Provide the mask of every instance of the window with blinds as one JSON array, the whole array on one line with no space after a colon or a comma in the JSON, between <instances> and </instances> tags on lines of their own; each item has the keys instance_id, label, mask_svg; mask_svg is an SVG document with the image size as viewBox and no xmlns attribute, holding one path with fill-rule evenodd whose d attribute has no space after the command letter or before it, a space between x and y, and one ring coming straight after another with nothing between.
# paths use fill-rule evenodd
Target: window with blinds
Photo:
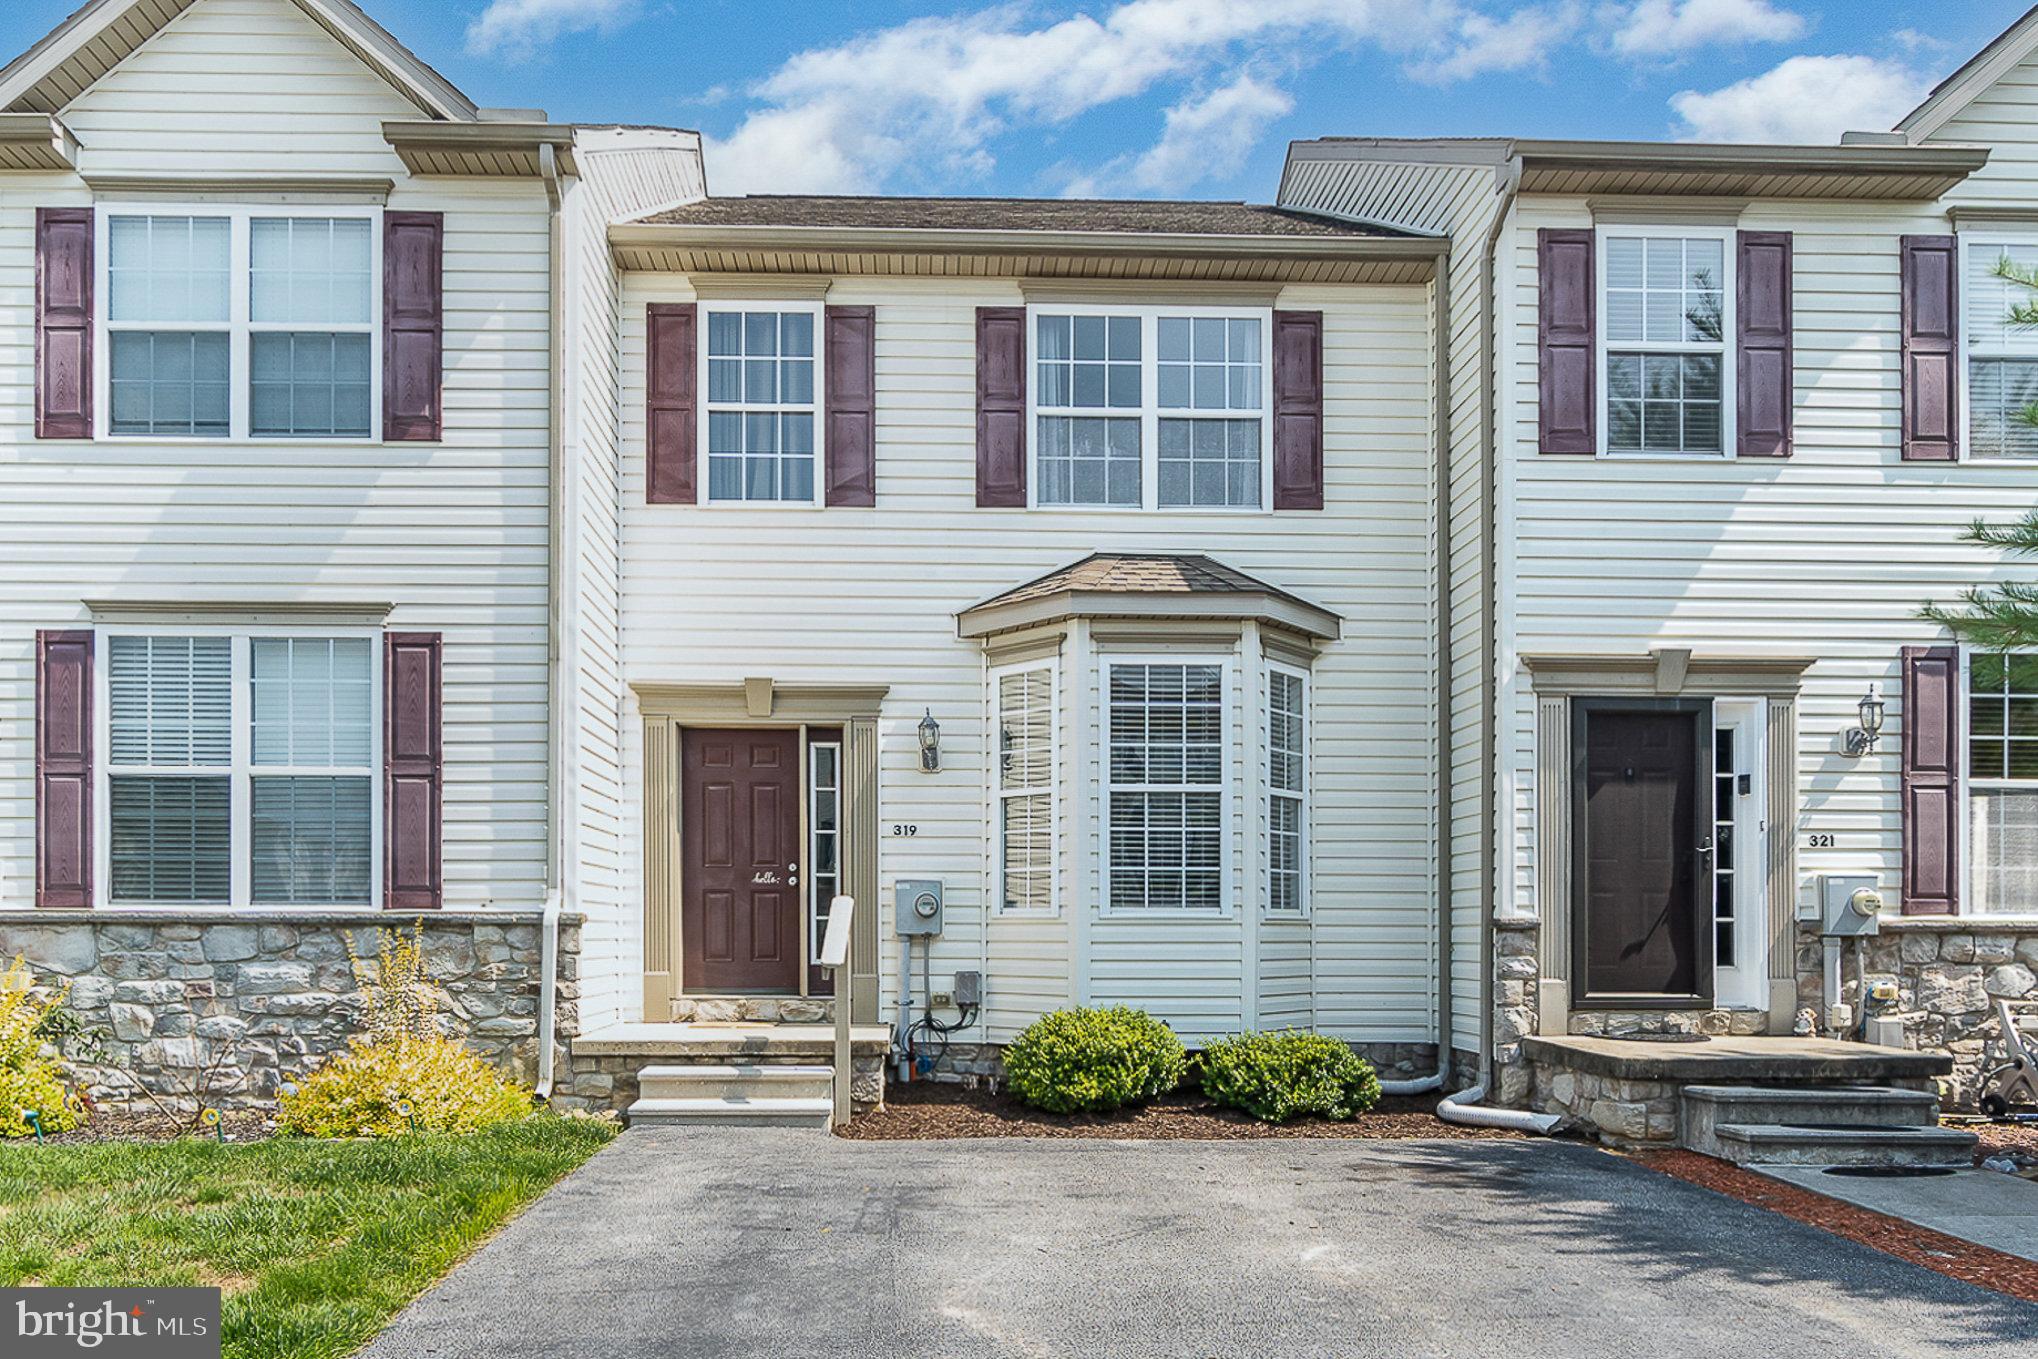
<instances>
[{"instance_id":1,"label":"window with blinds","mask_svg":"<svg viewBox=\"0 0 2038 1359\"><path fill-rule=\"evenodd\" d=\"M2024 416L2038 400L2038 308L2038 292L2018 280L2038 280L2038 245L1967 240L1964 244L1965 348L1968 356L1966 404L1971 456L1979 458L2038 459L2038 429Z\"/></svg>"},{"instance_id":2,"label":"window with blinds","mask_svg":"<svg viewBox=\"0 0 2038 1359\"><path fill-rule=\"evenodd\" d=\"M1214 663L1112 663L1107 668L1107 769L1105 854L1109 908L1113 910L1221 910L1225 904L1223 881L1225 699L1222 667Z\"/></svg>"},{"instance_id":3,"label":"window with blinds","mask_svg":"<svg viewBox=\"0 0 2038 1359\"><path fill-rule=\"evenodd\" d=\"M375 645L369 637L118 634L107 636L106 799L109 812L109 900L115 904L362 905L373 900L377 749Z\"/></svg>"},{"instance_id":4,"label":"window with blinds","mask_svg":"<svg viewBox=\"0 0 2038 1359\"><path fill-rule=\"evenodd\" d=\"M1267 866L1267 910L1277 913L1300 913L1306 902L1306 737L1305 680L1299 672L1270 668L1267 677L1266 741L1268 754L1265 861Z\"/></svg>"},{"instance_id":5,"label":"window with blinds","mask_svg":"<svg viewBox=\"0 0 2038 1359\"><path fill-rule=\"evenodd\" d=\"M1000 909L1012 913L1048 913L1054 909L1055 834L1054 773L1054 686L1052 669L1044 666L1004 672L996 680L998 742L997 791Z\"/></svg>"}]
</instances>

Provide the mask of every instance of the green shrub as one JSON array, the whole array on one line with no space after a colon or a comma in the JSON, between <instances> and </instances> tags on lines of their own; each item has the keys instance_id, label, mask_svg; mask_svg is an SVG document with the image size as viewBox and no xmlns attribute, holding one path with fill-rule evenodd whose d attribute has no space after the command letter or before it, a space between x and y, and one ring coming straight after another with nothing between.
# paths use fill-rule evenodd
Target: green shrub
<instances>
[{"instance_id":1,"label":"green shrub","mask_svg":"<svg viewBox=\"0 0 2038 1359\"><path fill-rule=\"evenodd\" d=\"M1187 1070L1183 1044L1166 1025L1142 1011L1121 1006L1108 1009L1073 1008L1044 1016L1025 1029L1004 1051L1004 1064L1009 1090L1022 1102L1054 1113L1105 1112L1175 1089Z\"/></svg>"},{"instance_id":2,"label":"green shrub","mask_svg":"<svg viewBox=\"0 0 2038 1359\"><path fill-rule=\"evenodd\" d=\"M85 1107L78 1093L66 1082L62 1061L51 1053L47 1030L53 1016L60 1015L68 998L68 988L37 989L33 972L19 955L0 974L0 1137L27 1137L34 1129L25 1112L35 1110L43 1133L65 1132L85 1121Z\"/></svg>"},{"instance_id":3,"label":"green shrub","mask_svg":"<svg viewBox=\"0 0 2038 1359\"><path fill-rule=\"evenodd\" d=\"M437 1026L439 996L430 979L419 925L409 937L382 930L373 967L346 945L362 998L365 1034L352 1040L349 1050L327 1061L279 1099L279 1126L286 1131L321 1137L393 1136L413 1131L466 1133L531 1115L533 1092L505 1079Z\"/></svg>"},{"instance_id":4,"label":"green shrub","mask_svg":"<svg viewBox=\"0 0 2038 1359\"><path fill-rule=\"evenodd\" d=\"M1304 1114L1346 1121L1371 1108L1381 1098L1380 1086L1373 1067L1341 1041L1316 1033L1290 1031L1247 1035L1211 1044L1201 1055L1203 1091L1217 1103L1240 1108L1264 1121L1281 1124Z\"/></svg>"}]
</instances>

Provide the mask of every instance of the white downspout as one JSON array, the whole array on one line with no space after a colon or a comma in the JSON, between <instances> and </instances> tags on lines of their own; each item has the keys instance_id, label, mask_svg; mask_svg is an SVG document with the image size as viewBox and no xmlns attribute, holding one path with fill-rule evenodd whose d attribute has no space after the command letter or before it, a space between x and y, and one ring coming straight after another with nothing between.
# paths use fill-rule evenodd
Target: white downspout
<instances>
[{"instance_id":1,"label":"white downspout","mask_svg":"<svg viewBox=\"0 0 2038 1359\"><path fill-rule=\"evenodd\" d=\"M564 436L563 398L565 361L563 352L565 289L562 267L563 185L555 149L547 143L538 148L548 202L548 239L550 277L549 414L550 476L548 560L551 738L548 780L549 879L540 928L541 971L538 1011L536 1098L549 1101L555 1081L555 1043L560 922L565 910L570 858L566 851L567 819L562 812L570 712L563 634L568 613L565 603L563 542L567 529L561 505L567 478Z\"/></svg>"}]
</instances>

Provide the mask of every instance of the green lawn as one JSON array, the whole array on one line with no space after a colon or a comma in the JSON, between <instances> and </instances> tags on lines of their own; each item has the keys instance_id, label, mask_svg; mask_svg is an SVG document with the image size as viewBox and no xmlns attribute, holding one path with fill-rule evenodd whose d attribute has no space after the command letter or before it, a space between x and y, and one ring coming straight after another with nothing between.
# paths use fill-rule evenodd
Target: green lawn
<instances>
[{"instance_id":1,"label":"green lawn","mask_svg":"<svg viewBox=\"0 0 2038 1359\"><path fill-rule=\"evenodd\" d=\"M0 1147L0 1286L199 1285L225 1289L224 1348L227 1359L325 1359L350 1353L501 1223L606 1144L614 1131L594 1122L542 1117L475 1134L341 1142L283 1138L240 1146L190 1138L176 1143Z\"/></svg>"}]
</instances>

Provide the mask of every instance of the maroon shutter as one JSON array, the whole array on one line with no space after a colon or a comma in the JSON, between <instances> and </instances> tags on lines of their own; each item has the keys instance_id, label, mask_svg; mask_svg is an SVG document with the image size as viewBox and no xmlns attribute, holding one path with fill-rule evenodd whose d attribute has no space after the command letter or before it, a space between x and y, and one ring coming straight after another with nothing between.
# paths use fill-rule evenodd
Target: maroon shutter
<instances>
[{"instance_id":1,"label":"maroon shutter","mask_svg":"<svg viewBox=\"0 0 2038 1359\"><path fill-rule=\"evenodd\" d=\"M1793 379L1793 238L1790 232L1740 231L1737 249L1737 446L1740 457L1789 457L1792 451Z\"/></svg>"},{"instance_id":2,"label":"maroon shutter","mask_svg":"<svg viewBox=\"0 0 2038 1359\"><path fill-rule=\"evenodd\" d=\"M1542 229L1538 233L1539 453L1589 456L1597 452L1596 339L1596 245L1592 229Z\"/></svg>"},{"instance_id":3,"label":"maroon shutter","mask_svg":"<svg viewBox=\"0 0 2038 1359\"><path fill-rule=\"evenodd\" d=\"M1958 854L1960 828L1959 653L1954 646L1902 648L1903 713L1902 768L1902 912L1907 915L1951 915L1957 911L1960 886Z\"/></svg>"},{"instance_id":4,"label":"maroon shutter","mask_svg":"<svg viewBox=\"0 0 2038 1359\"><path fill-rule=\"evenodd\" d=\"M1025 507L1027 503L1026 366L1026 313L1023 307L979 307L976 311L976 373L977 385L976 466L976 504L980 507Z\"/></svg>"},{"instance_id":5,"label":"maroon shutter","mask_svg":"<svg viewBox=\"0 0 2038 1359\"><path fill-rule=\"evenodd\" d=\"M1901 311L1902 459L1909 461L1952 461L1958 458L1958 435L1954 414L1958 356L1958 256L1956 240L1953 236L1905 236L1900 239Z\"/></svg>"},{"instance_id":6,"label":"maroon shutter","mask_svg":"<svg viewBox=\"0 0 2038 1359\"><path fill-rule=\"evenodd\" d=\"M1315 311L1276 311L1273 315L1273 509L1278 510L1321 510L1324 504L1323 314Z\"/></svg>"},{"instance_id":7,"label":"maroon shutter","mask_svg":"<svg viewBox=\"0 0 2038 1359\"><path fill-rule=\"evenodd\" d=\"M864 306L828 306L825 310L826 455L825 504L829 506L864 507L875 505L875 362L874 307Z\"/></svg>"},{"instance_id":8,"label":"maroon shutter","mask_svg":"<svg viewBox=\"0 0 2038 1359\"><path fill-rule=\"evenodd\" d=\"M35 757L36 761L37 907L82 908L92 906L92 745L93 635L91 631L39 631L37 637Z\"/></svg>"},{"instance_id":9,"label":"maroon shutter","mask_svg":"<svg viewBox=\"0 0 2038 1359\"><path fill-rule=\"evenodd\" d=\"M647 307L646 408L646 503L693 504L697 499L696 367L697 307L692 304L652 304Z\"/></svg>"},{"instance_id":10,"label":"maroon shutter","mask_svg":"<svg viewBox=\"0 0 2038 1359\"><path fill-rule=\"evenodd\" d=\"M36 437L44 439L90 439L93 433L93 338L94 214L91 208L38 210L36 245L36 379L35 402Z\"/></svg>"},{"instance_id":11,"label":"maroon shutter","mask_svg":"<svg viewBox=\"0 0 2038 1359\"><path fill-rule=\"evenodd\" d=\"M442 641L438 633L392 633L385 635L384 718L385 827L384 907L394 910L435 909L443 903L442 848L443 737L442 732Z\"/></svg>"},{"instance_id":12,"label":"maroon shutter","mask_svg":"<svg viewBox=\"0 0 2038 1359\"><path fill-rule=\"evenodd\" d=\"M443 337L444 303L443 256L444 223L442 213L387 211L384 218L384 439L391 441L439 441L443 435Z\"/></svg>"}]
</instances>

